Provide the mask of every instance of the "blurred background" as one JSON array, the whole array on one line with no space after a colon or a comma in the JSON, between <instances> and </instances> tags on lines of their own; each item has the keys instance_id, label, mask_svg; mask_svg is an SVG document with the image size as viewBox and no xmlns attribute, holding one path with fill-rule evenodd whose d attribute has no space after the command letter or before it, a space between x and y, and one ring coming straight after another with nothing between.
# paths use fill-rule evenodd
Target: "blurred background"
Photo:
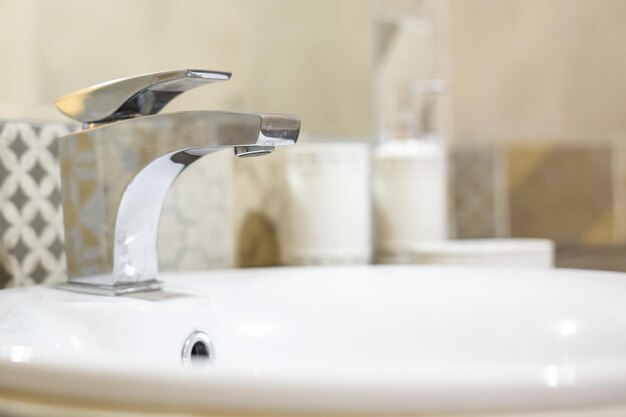
<instances>
[{"instance_id":1,"label":"blurred background","mask_svg":"<svg viewBox=\"0 0 626 417\"><path fill-rule=\"evenodd\" d=\"M185 94L175 105L182 108L215 106L221 108L287 111L300 114L311 132L369 135L373 130L370 84L374 76L374 65L399 65L415 79L441 77L451 84L447 134L453 143L507 142L513 140L593 141L599 137L625 131L624 94L626 88L624 48L626 5L621 0L412 0L404 1L322 0L316 1L262 0L134 0L81 1L77 0L0 0L1 48L4 57L2 69L1 101L12 104L49 106L57 96L106 80L181 66L222 69L234 72L232 82ZM403 51L404 57L393 53Z\"/></svg>"},{"instance_id":2,"label":"blurred background","mask_svg":"<svg viewBox=\"0 0 626 417\"><path fill-rule=\"evenodd\" d=\"M167 110L196 109L255 110L298 114L302 118L303 142L311 138L379 144L396 137L411 136L412 122L436 130L448 145L449 238L542 237L557 242L557 265L619 270L626 270L626 4L621 0L227 0L55 0L0 0L0 50L3 56L0 77L0 119L64 120L50 104L59 96L106 80L174 68L202 68L234 72L230 82L185 93ZM272 264L277 259L271 248L274 243L257 264ZM273 233L259 224L258 233Z\"/></svg>"}]
</instances>

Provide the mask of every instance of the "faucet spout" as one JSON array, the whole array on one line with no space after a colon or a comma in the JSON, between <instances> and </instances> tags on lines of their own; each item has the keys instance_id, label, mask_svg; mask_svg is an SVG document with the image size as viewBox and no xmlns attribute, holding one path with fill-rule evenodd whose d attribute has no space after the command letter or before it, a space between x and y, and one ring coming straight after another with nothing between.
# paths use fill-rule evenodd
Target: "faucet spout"
<instances>
[{"instance_id":1,"label":"faucet spout","mask_svg":"<svg viewBox=\"0 0 626 417\"><path fill-rule=\"evenodd\" d=\"M98 124L60 139L61 172L68 273L69 281L62 287L69 290L107 295L117 295L159 289L157 246L158 228L162 206L168 190L180 173L203 156L224 149L233 149L236 156L243 157L266 155L276 147L294 144L299 136L300 122L298 118L290 115L212 111L194 111L151 115Z\"/></svg>"}]
</instances>

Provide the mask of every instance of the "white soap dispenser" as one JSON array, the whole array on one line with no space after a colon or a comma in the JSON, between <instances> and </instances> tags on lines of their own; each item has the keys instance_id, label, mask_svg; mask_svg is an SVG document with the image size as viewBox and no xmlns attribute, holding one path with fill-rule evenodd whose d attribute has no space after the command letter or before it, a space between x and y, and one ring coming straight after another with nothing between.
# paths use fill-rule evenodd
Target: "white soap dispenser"
<instances>
[{"instance_id":1,"label":"white soap dispenser","mask_svg":"<svg viewBox=\"0 0 626 417\"><path fill-rule=\"evenodd\" d=\"M400 114L395 128L390 137L377 147L374 153L374 174L373 183L374 213L376 236L376 262L381 263L410 263L412 247L420 243L446 240L448 231L447 164L447 153L444 141L435 131L433 119L437 95L444 91L444 83L440 80L413 82L408 89L409 101Z\"/></svg>"}]
</instances>

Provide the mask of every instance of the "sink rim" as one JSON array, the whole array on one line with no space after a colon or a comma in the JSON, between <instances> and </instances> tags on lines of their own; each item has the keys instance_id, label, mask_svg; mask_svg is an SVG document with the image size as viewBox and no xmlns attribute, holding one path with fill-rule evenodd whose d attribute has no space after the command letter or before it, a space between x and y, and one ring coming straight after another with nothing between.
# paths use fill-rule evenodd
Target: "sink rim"
<instances>
[{"instance_id":1,"label":"sink rim","mask_svg":"<svg viewBox=\"0 0 626 417\"><path fill-rule=\"evenodd\" d=\"M393 375L394 380L366 379L361 375L334 375L330 382L325 374L306 373L306 375L264 372L262 378L255 378L251 372L241 372L212 370L208 373L175 368L160 369L136 368L141 374L130 374L124 364L113 364L106 361L88 368L81 363L56 363L52 360L26 364L0 359L0 391L17 391L45 397L54 396L81 401L110 402L124 405L160 407L176 409L184 407L194 410L250 410L324 413L333 412L370 412L392 413L415 412L490 412L564 408L569 407L626 404L626 360L610 359L576 363L576 384L559 384L553 386L537 378L545 366L523 364L518 366L509 366L502 372L484 372L484 363L465 367L453 366L445 372L441 367L418 375ZM626 279L626 274L600 271L552 270L541 272L555 275L574 274L579 277L590 276ZM167 284L179 284L187 276L199 273L177 273L163 277ZM435 267L407 266L417 270L435 269L459 271L459 267ZM505 269L461 268L490 273L512 272ZM128 386L134 387L134 397L128 398ZM241 404L241 392L246 392L246 405ZM369 266L357 268L395 268L387 266ZM49 384L51 380L64 380L63 384ZM272 273L273 268L262 268L263 273ZM279 268L283 273L295 268ZM245 274L254 274L256 270L245 270ZM172 391L173 384L180 388ZM321 267L308 267L316 271ZM227 274L240 274L231 270ZM217 392L217 396L206 395Z\"/></svg>"},{"instance_id":2,"label":"sink rim","mask_svg":"<svg viewBox=\"0 0 626 417\"><path fill-rule=\"evenodd\" d=\"M420 413L478 413L542 411L613 406L626 406L626 363L609 362L585 367L579 366L576 370L585 382L551 387L537 382L536 370L521 366L513 376L510 372L483 374L484 380L477 381L475 372L456 373L454 384L444 374L440 380L408 376L394 377L394 381L366 380L357 375L349 376L336 376L330 381L323 375L294 375L264 373L263 378L255 378L250 373L215 370L209 373L182 369L137 369L141 374L130 373L122 366L116 368L104 363L99 367L87 369L78 365L64 365L48 363L19 363L0 359L0 392L25 394L32 398L61 399L84 404L104 404L115 406L198 412L260 412L335 413L383 413L387 414ZM133 388L133 396L128 396L129 386ZM242 393L247 396L242 404Z\"/></svg>"}]
</instances>

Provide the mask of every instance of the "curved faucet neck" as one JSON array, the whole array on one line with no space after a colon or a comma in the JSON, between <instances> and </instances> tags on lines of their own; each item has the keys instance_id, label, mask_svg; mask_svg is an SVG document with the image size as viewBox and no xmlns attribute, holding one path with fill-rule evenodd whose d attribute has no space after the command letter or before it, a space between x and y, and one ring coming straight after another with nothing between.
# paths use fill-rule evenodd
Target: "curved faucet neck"
<instances>
[{"instance_id":1,"label":"curved faucet neck","mask_svg":"<svg viewBox=\"0 0 626 417\"><path fill-rule=\"evenodd\" d=\"M60 139L62 191L65 223L66 250L69 282L63 287L76 291L110 295L158 289L157 237L161 210L168 190L179 174L202 156L226 148L234 149L236 157L267 155L276 147L296 143L300 127L300 119L288 115L203 111L157 114L173 99L189 89L230 78L230 73L202 70L178 70L143 75L103 83L60 98L54 103L61 112L83 123L84 130Z\"/></svg>"},{"instance_id":2,"label":"curved faucet neck","mask_svg":"<svg viewBox=\"0 0 626 417\"><path fill-rule=\"evenodd\" d=\"M169 188L180 173L203 156L223 149L233 149L236 156L243 157L269 154L275 147L293 144L298 137L299 121L291 116L201 111L164 114L122 121L75 133L60 139L61 172L66 233L66 248L69 282L62 287L75 291L112 295L159 289L157 245L158 229L162 206ZM94 246L82 235L86 225L97 242ZM84 189L89 189L88 199L80 196Z\"/></svg>"}]
</instances>

